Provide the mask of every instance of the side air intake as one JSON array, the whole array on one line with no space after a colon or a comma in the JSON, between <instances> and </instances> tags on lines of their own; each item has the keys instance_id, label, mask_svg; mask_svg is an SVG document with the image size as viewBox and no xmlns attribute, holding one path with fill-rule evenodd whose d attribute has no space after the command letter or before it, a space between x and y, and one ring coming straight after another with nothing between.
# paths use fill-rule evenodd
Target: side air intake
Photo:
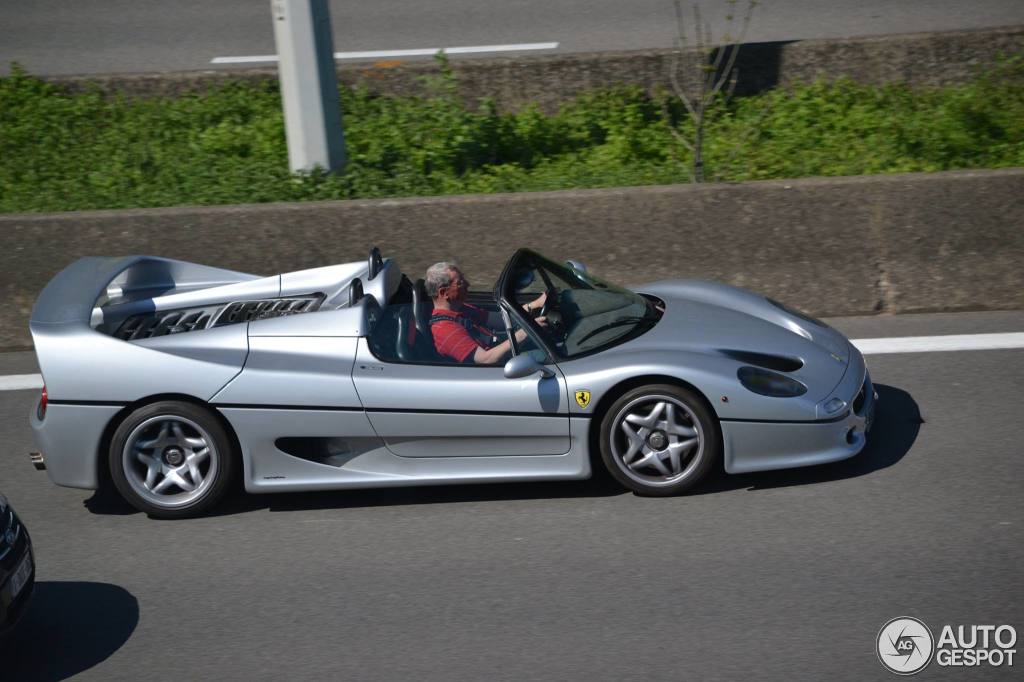
<instances>
[{"instance_id":1,"label":"side air intake","mask_svg":"<svg viewBox=\"0 0 1024 682\"><path fill-rule=\"evenodd\" d=\"M720 353L737 361L759 367L782 372L793 372L802 368L804 364L802 360L798 358L738 350L720 349Z\"/></svg>"}]
</instances>

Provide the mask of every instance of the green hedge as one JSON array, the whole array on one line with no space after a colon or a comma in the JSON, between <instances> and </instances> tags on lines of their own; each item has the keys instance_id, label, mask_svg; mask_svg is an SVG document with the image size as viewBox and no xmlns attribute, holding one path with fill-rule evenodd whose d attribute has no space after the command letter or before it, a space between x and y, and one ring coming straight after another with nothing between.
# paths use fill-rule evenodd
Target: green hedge
<instances>
[{"instance_id":1,"label":"green hedge","mask_svg":"<svg viewBox=\"0 0 1024 682\"><path fill-rule=\"evenodd\" d=\"M689 154L671 134L670 125L689 137L693 133L680 103L667 95L650 97L636 89L622 88L586 94L551 117L529 108L517 113L499 113L491 101L469 108L456 96L450 74L436 78L431 99L377 97L364 92L342 91L342 103L349 162L345 175L289 176L279 95L275 85L232 84L207 93L174 98L128 99L95 92L70 95L14 67L11 75L0 79L0 212L41 211L501 192L688 182ZM707 179L721 181L1024 166L1024 62L1016 57L964 87L914 90L904 86L868 87L845 81L815 84L734 100L709 120L705 148Z\"/></svg>"}]
</instances>

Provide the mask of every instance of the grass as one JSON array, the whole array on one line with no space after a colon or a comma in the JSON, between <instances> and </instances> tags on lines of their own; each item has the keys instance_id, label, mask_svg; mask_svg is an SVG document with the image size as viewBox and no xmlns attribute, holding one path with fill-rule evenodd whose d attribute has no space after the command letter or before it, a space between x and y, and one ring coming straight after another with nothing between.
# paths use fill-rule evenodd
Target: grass
<instances>
[{"instance_id":1,"label":"grass","mask_svg":"<svg viewBox=\"0 0 1024 682\"><path fill-rule=\"evenodd\" d=\"M0 79L0 212L47 211L526 191L688 182L689 153L672 137L671 126L687 138L693 134L681 105L668 95L649 97L638 89L620 88L586 94L549 117L532 108L501 114L491 101L468 107L456 96L451 74L436 78L434 98L387 98L342 89L342 105L349 162L345 174L289 175L280 101L276 86L233 83L208 93L169 98L131 99L95 91L71 95L14 67L11 75ZM707 125L704 170L710 180L725 181L1024 166L1024 61L1016 57L960 87L914 89L899 85L869 88L848 81L822 82L735 100L717 110Z\"/></svg>"}]
</instances>

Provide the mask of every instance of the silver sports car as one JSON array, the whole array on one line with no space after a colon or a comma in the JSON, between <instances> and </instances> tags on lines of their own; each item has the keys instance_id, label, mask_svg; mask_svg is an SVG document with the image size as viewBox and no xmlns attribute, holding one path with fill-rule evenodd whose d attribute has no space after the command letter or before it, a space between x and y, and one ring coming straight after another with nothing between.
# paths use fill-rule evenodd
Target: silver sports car
<instances>
[{"instance_id":1,"label":"silver sports car","mask_svg":"<svg viewBox=\"0 0 1024 682\"><path fill-rule=\"evenodd\" d=\"M744 289L703 281L667 280L630 290L602 281L577 262L557 263L526 249L513 254L491 293L471 292L470 301L488 312L501 340L512 337L511 355L503 365L454 364L436 354L430 332L432 304L421 281L372 249L368 260L265 277L155 257L83 258L68 266L46 286L33 309L30 326L45 386L30 419L39 449L34 458L56 484L94 490L108 480L133 506L158 518L203 514L219 501L239 474L248 492L260 492L588 478L598 466L637 494L672 495L691 488L720 461L728 473L747 472L825 463L849 457L863 449L876 398L862 355L841 334L819 321ZM539 299L546 292L542 321L525 312L522 303Z\"/></svg>"}]
</instances>

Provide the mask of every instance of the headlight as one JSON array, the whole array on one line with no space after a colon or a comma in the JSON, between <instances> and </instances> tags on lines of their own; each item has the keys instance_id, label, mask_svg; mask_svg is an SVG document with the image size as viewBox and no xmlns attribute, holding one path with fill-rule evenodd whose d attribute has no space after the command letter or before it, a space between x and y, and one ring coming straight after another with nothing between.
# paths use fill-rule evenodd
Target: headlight
<instances>
[{"instance_id":1,"label":"headlight","mask_svg":"<svg viewBox=\"0 0 1024 682\"><path fill-rule=\"evenodd\" d=\"M802 395L807 391L806 386L796 380L771 371L748 366L744 366L738 370L737 375L744 387L753 392L762 395L772 397L794 397Z\"/></svg>"}]
</instances>

